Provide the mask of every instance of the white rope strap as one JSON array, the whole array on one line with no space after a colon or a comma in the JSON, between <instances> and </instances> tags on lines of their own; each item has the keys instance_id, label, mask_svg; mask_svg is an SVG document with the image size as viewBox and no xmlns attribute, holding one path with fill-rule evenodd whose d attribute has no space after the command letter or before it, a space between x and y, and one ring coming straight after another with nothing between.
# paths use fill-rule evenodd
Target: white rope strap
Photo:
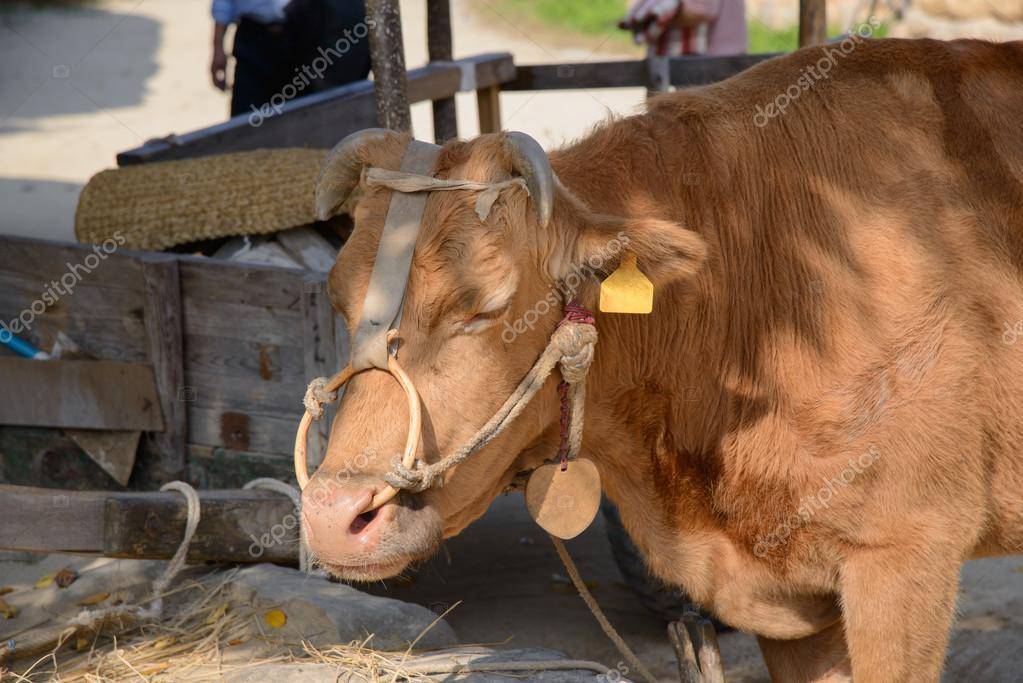
<instances>
[{"instance_id":1,"label":"white rope strap","mask_svg":"<svg viewBox=\"0 0 1023 683\"><path fill-rule=\"evenodd\" d=\"M427 465L420 460L416 461L414 468L406 468L398 457L394 459L392 471L384 476L385 481L396 488L420 492L433 486L445 472L463 461L500 435L508 425L517 418L544 384L556 366L560 364L564 379L571 385L573 431L577 432L576 438L570 440L570 457L576 457L581 443L584 378L593 359L593 347L598 336L593 325L568 322L556 329L546 349L518 386L491 419L466 443L455 452L435 463Z\"/></svg>"},{"instance_id":2,"label":"white rope strap","mask_svg":"<svg viewBox=\"0 0 1023 683\"><path fill-rule=\"evenodd\" d=\"M161 491L175 491L185 496L187 507L187 516L184 536L178 548L159 577L153 582L152 594L155 599L151 602L149 608L144 608L140 605L129 605L125 604L93 610L84 609L67 626L77 628L92 628L99 622L110 617L132 617L139 620L154 620L162 617L163 607L163 595L169 585L184 566L190 543L195 533L201 517L201 504L197 493L193 487L183 481L172 481L161 487Z\"/></svg>"},{"instance_id":3,"label":"white rope strap","mask_svg":"<svg viewBox=\"0 0 1023 683\"><path fill-rule=\"evenodd\" d=\"M375 167L369 167L364 171L363 182L370 186L380 186L404 193L464 190L481 191L475 206L475 211L481 220L486 220L501 191L510 187L522 187L528 194L528 189L524 179L517 177L495 183L456 179L441 179L425 175L392 170Z\"/></svg>"},{"instance_id":4,"label":"white rope strap","mask_svg":"<svg viewBox=\"0 0 1023 683\"><path fill-rule=\"evenodd\" d=\"M309 572L308 556L303 524L301 522L301 493L297 488L277 479L265 477L249 481L242 488L247 489L261 489L274 491L287 496L292 500L295 510L295 514L299 516L299 521L297 525L299 529L299 569L304 573ZM310 385L310 392L313 386Z\"/></svg>"}]
</instances>

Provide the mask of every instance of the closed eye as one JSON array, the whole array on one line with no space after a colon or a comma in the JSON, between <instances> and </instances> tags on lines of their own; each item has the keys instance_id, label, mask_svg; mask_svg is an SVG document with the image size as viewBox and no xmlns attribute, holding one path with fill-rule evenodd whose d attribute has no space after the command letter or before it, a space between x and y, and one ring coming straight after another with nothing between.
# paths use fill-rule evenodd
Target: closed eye
<instances>
[{"instance_id":1,"label":"closed eye","mask_svg":"<svg viewBox=\"0 0 1023 683\"><path fill-rule=\"evenodd\" d=\"M510 304L507 303L494 310L482 312L463 322L461 329L463 333L470 334L478 332L491 326L496 323L498 319L502 317L507 310Z\"/></svg>"}]
</instances>

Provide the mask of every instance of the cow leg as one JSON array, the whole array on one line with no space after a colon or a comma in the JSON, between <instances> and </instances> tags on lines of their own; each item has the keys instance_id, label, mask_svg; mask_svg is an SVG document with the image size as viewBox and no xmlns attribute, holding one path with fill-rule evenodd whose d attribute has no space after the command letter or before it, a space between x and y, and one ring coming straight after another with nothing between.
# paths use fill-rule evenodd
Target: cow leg
<instances>
[{"instance_id":1,"label":"cow leg","mask_svg":"<svg viewBox=\"0 0 1023 683\"><path fill-rule=\"evenodd\" d=\"M857 552L846 559L841 570L842 609L854 680L876 682L939 681L955 610L960 564L956 555L946 549L921 552L907 546Z\"/></svg>"},{"instance_id":2,"label":"cow leg","mask_svg":"<svg viewBox=\"0 0 1023 683\"><path fill-rule=\"evenodd\" d=\"M839 621L816 634L804 638L792 640L776 640L758 637L758 643L773 681L789 683L838 683L852 680L849 658L842 623Z\"/></svg>"}]
</instances>

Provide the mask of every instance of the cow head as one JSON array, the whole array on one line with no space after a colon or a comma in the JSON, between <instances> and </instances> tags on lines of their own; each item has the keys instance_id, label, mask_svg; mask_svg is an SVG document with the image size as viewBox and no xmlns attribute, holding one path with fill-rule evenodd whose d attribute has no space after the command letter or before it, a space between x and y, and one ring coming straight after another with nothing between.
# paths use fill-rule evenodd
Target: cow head
<instances>
[{"instance_id":1,"label":"cow head","mask_svg":"<svg viewBox=\"0 0 1023 683\"><path fill-rule=\"evenodd\" d=\"M412 263L397 339L398 359L419 390L424 420L419 457L431 463L456 450L493 416L541 354L561 316L563 284L573 273L585 298L594 271L612 271L623 248L636 253L641 267L658 284L696 271L705 251L699 236L664 220L625 218L595 214L558 182L547 157L531 137L511 133L482 136L470 142L451 142L442 150L434 171L435 177L497 182L521 175L529 192L516 184L503 191L485 220L475 213L476 192L467 190L430 193ZM554 376L509 429L474 455L446 473L442 484L415 495L405 491L376 510L369 507L395 457L404 447L409 417L403 390L388 373L372 369L358 374L348 383L332 425L325 459L303 492L303 522L309 547L322 566L348 580L374 580L396 575L412 562L429 557L444 537L455 535L480 515L518 473L538 466L557 450L559 408ZM316 191L321 217L344 211L353 215L356 228L339 255L328 281L333 305L352 330L357 326L392 191L362 182L362 170L369 166L398 170L409 137L378 129L348 137L329 156Z\"/></svg>"}]
</instances>

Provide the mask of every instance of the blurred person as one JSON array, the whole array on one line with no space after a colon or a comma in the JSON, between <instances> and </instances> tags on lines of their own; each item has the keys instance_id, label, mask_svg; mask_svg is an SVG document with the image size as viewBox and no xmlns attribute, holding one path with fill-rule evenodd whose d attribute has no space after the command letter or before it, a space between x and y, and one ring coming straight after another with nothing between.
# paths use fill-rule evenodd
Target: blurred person
<instances>
[{"instance_id":1,"label":"blurred person","mask_svg":"<svg viewBox=\"0 0 1023 683\"><path fill-rule=\"evenodd\" d=\"M621 23L620 27L633 32L636 43L647 43L649 54L655 56L704 55L718 56L744 54L748 49L748 41L745 11L745 0L637 0Z\"/></svg>"},{"instance_id":2,"label":"blurred person","mask_svg":"<svg viewBox=\"0 0 1023 683\"><path fill-rule=\"evenodd\" d=\"M293 82L300 86L298 74L313 76L303 90L315 92L367 78L371 67L368 33L371 26L371 20L367 20L364 0L292 0L285 10L286 22L293 50L292 59L295 64Z\"/></svg>"},{"instance_id":3,"label":"blurred person","mask_svg":"<svg viewBox=\"0 0 1023 683\"><path fill-rule=\"evenodd\" d=\"M291 79L291 51L285 26L285 8L290 0L212 0L211 12L214 20L213 51L211 74L214 86L222 91L227 91L227 59L224 47L226 29L231 24L236 24L232 54L235 59L230 116L236 116L261 107Z\"/></svg>"}]
</instances>

